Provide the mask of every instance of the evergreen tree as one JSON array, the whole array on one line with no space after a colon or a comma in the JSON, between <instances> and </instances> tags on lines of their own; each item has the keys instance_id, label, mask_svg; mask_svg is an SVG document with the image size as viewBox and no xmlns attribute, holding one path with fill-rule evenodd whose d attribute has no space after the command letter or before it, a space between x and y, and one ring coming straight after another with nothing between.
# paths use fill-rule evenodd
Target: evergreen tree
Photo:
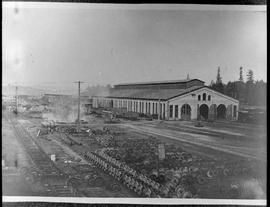
<instances>
[{"instance_id":1,"label":"evergreen tree","mask_svg":"<svg viewBox=\"0 0 270 207\"><path fill-rule=\"evenodd\" d=\"M250 105L254 104L255 100L254 102L254 91L255 93L254 88L255 90L254 83L254 79L253 75L254 75L252 70L249 70L247 74L246 90L246 102L249 106Z\"/></svg>"},{"instance_id":2,"label":"evergreen tree","mask_svg":"<svg viewBox=\"0 0 270 207\"><path fill-rule=\"evenodd\" d=\"M217 78L216 83L214 87L214 89L218 91L219 92L224 93L224 86L222 82L222 79L220 73L220 67L218 67Z\"/></svg>"},{"instance_id":3,"label":"evergreen tree","mask_svg":"<svg viewBox=\"0 0 270 207\"><path fill-rule=\"evenodd\" d=\"M222 83L222 79L220 73L220 67L218 67L217 77L216 82L216 84L218 84Z\"/></svg>"},{"instance_id":4,"label":"evergreen tree","mask_svg":"<svg viewBox=\"0 0 270 207\"><path fill-rule=\"evenodd\" d=\"M231 97L238 99L238 95L235 82L233 82L229 81L226 86L225 84L224 86L224 90L225 94Z\"/></svg>"},{"instance_id":5,"label":"evergreen tree","mask_svg":"<svg viewBox=\"0 0 270 207\"><path fill-rule=\"evenodd\" d=\"M209 87L212 89L222 93L224 93L224 84L222 83L222 79L220 73L220 67L218 67L216 82L215 82L212 80Z\"/></svg>"},{"instance_id":6,"label":"evergreen tree","mask_svg":"<svg viewBox=\"0 0 270 207\"><path fill-rule=\"evenodd\" d=\"M233 83L235 84L235 85L236 99L238 99L241 103L245 102L245 93L246 83L245 85L244 81L237 81Z\"/></svg>"},{"instance_id":7,"label":"evergreen tree","mask_svg":"<svg viewBox=\"0 0 270 207\"><path fill-rule=\"evenodd\" d=\"M249 82L253 83L254 82L254 78L253 75L254 75L252 70L249 70L247 76L247 82Z\"/></svg>"},{"instance_id":8,"label":"evergreen tree","mask_svg":"<svg viewBox=\"0 0 270 207\"><path fill-rule=\"evenodd\" d=\"M258 81L256 81L255 86L254 98L255 102L254 104L257 105L262 106L266 106L266 96L267 98L266 89L266 83L262 80Z\"/></svg>"},{"instance_id":9,"label":"evergreen tree","mask_svg":"<svg viewBox=\"0 0 270 207\"><path fill-rule=\"evenodd\" d=\"M224 84L225 88L225 91L224 89L225 94L231 97L233 97L233 90L232 83L230 80L225 86Z\"/></svg>"},{"instance_id":10,"label":"evergreen tree","mask_svg":"<svg viewBox=\"0 0 270 207\"><path fill-rule=\"evenodd\" d=\"M239 81L243 82L243 70L242 65L239 70L240 70L239 79Z\"/></svg>"},{"instance_id":11,"label":"evergreen tree","mask_svg":"<svg viewBox=\"0 0 270 207\"><path fill-rule=\"evenodd\" d=\"M266 89L267 83L266 83L262 80L258 81L254 81L254 75L252 70L249 70L247 74L247 82L242 81L241 82L240 77L238 81L231 82L230 80L227 84L223 84L224 88L224 93L229 96L234 98L240 101L240 104L246 104L254 106L266 106ZM212 81L210 85L211 88L215 90L219 91L218 85Z\"/></svg>"}]
</instances>

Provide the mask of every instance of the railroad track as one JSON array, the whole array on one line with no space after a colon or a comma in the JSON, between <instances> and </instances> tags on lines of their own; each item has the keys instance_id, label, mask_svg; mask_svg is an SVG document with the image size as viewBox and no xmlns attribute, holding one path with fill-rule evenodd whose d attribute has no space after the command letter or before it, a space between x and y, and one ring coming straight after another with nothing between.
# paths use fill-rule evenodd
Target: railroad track
<instances>
[{"instance_id":1,"label":"railroad track","mask_svg":"<svg viewBox=\"0 0 270 207\"><path fill-rule=\"evenodd\" d=\"M27 132L25 128L16 120L15 121L14 117L10 114L5 116L5 117L12 126L14 130L16 137L25 149L28 156L34 165L35 166L29 167L22 167L20 171L26 177L31 178L31 182L34 186L37 183L43 183L44 185L41 194L47 196L72 196L72 194L66 185L66 181L68 177L68 175L62 172L49 158L46 154L36 142L33 138L29 132Z\"/></svg>"},{"instance_id":2,"label":"railroad track","mask_svg":"<svg viewBox=\"0 0 270 207\"><path fill-rule=\"evenodd\" d=\"M92 173L89 171L92 171L88 161L83 164L79 164L71 165L62 163L62 164L56 167L62 169L58 172L64 171L67 173L64 173L70 177L66 179L66 186L62 186L58 184L54 186L53 192L51 190L49 195L55 196L53 193L57 191L57 196L64 196L65 190L69 189L67 186L71 187L71 191L77 196L84 196L82 197L101 195L103 196L108 194L107 190L107 183L105 189L99 189L96 193L92 186L89 187L89 189L82 189L78 187L84 182L88 182L84 178L85 173ZM82 142L80 142L70 136L66 133L64 133L63 136L57 136L56 134L52 135L53 139L51 140L53 143L53 151L57 153L58 155L57 157L61 159L59 155L64 156L62 158L69 160L69 158L73 160L72 155L76 154L81 158L81 153L79 149L75 150L70 148L69 144L76 145L80 145L88 148L88 145L86 145ZM24 127L18 123L14 122L16 128L17 127L22 131L18 133L20 136L23 132L27 139L35 143L37 147L39 146L38 141L36 144L35 139L28 131L26 131ZM77 183L68 182L74 178L76 181L76 178L80 180ZM67 145L66 149L64 150L61 144L57 142L64 142L64 145ZM113 192L114 195L120 195L121 192ZM47 156L45 152L40 148L40 153L44 153L46 157ZM74 153L66 152L67 148ZM128 194L121 194L125 197L126 196L131 196ZM49 158L48 161L54 164ZM44 164L43 162L38 164ZM40 169L39 172L43 172ZM34 122L31 123L35 124ZM70 156L67 155L71 155L71 158ZM32 161L35 162L35 160Z\"/></svg>"},{"instance_id":3,"label":"railroad track","mask_svg":"<svg viewBox=\"0 0 270 207\"><path fill-rule=\"evenodd\" d=\"M25 148L28 154L31 159L43 173L45 175L64 175L61 172L47 156L44 151L40 148L32 138L30 134L17 122L11 119L11 123L13 127L17 137L22 144Z\"/></svg>"}]
</instances>

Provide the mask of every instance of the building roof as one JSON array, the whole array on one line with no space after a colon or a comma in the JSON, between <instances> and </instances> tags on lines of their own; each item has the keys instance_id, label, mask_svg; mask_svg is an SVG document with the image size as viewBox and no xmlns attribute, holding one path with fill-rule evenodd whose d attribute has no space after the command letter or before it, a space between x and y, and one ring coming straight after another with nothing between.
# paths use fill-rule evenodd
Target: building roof
<instances>
[{"instance_id":1,"label":"building roof","mask_svg":"<svg viewBox=\"0 0 270 207\"><path fill-rule=\"evenodd\" d=\"M181 80L175 80L161 81L157 81L145 82L141 82L127 83L123 83L115 85L116 86L124 86L133 85L131 86L136 85L153 85L168 84L184 83L190 82L196 80L197 80L204 83L205 82L198 79L183 79Z\"/></svg>"},{"instance_id":2,"label":"building roof","mask_svg":"<svg viewBox=\"0 0 270 207\"><path fill-rule=\"evenodd\" d=\"M135 99L154 100L167 100L177 96L183 95L185 94L199 89L204 87L206 86L195 86L185 89L112 89L109 94L100 94L96 97L118 98L129 99Z\"/></svg>"}]
</instances>

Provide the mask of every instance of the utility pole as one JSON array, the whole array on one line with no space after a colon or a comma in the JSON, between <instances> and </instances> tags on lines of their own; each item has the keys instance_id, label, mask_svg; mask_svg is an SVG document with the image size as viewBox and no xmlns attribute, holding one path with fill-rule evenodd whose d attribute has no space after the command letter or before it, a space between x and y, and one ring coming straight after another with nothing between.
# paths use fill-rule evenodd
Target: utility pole
<instances>
[{"instance_id":1,"label":"utility pole","mask_svg":"<svg viewBox=\"0 0 270 207\"><path fill-rule=\"evenodd\" d=\"M77 129L79 133L80 131L80 84L84 82L81 81L78 81L74 83L78 83L78 114L77 125L78 129Z\"/></svg>"}]
</instances>

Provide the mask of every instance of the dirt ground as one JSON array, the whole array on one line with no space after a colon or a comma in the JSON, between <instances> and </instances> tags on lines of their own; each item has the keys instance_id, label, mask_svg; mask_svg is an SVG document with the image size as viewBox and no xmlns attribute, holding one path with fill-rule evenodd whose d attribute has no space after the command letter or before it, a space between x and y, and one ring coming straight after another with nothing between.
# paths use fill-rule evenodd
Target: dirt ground
<instances>
[{"instance_id":1,"label":"dirt ground","mask_svg":"<svg viewBox=\"0 0 270 207\"><path fill-rule=\"evenodd\" d=\"M266 129L262 126L248 125L236 123L203 123L204 127L196 128L194 122L148 121L129 121L123 120L118 124L106 124L100 119L91 118L92 122L83 126L90 129L102 129L105 125L116 131L124 131L115 137L121 140L129 139L132 140L154 137L164 144L171 145L182 148L193 156L215 163L215 165L225 165L228 163L234 163L235 168L245 168L250 171L244 176L239 174L235 174L229 177L219 176L208 178L204 184L193 183L192 186L200 198L253 198L266 198ZM83 144L81 145L76 144L70 145L61 138L61 134L57 133L36 137L37 131L41 126L42 119L31 119L21 116L17 118L19 122L33 136L38 144L49 158L53 154L57 156L56 164L60 169L73 176L79 176L82 181L86 174L80 173L77 168L81 165L89 165L88 161L83 159L82 153L86 151L94 151L103 147L100 144L92 140L87 136L75 136L71 138ZM6 178L3 184L3 192L7 195L36 195L34 191L20 174L18 170L20 166L32 165L26 154L14 135L12 127L6 119L3 119L2 126L2 157L5 161L5 165L9 167L9 171L2 167L3 177ZM101 187L85 185L83 180L80 188L90 197L96 196L105 197L137 197L137 195L105 173L94 166L90 167L104 179L105 183ZM109 185L115 183L121 187L117 192L113 191ZM239 192L239 186L241 186L241 192Z\"/></svg>"},{"instance_id":2,"label":"dirt ground","mask_svg":"<svg viewBox=\"0 0 270 207\"><path fill-rule=\"evenodd\" d=\"M21 175L19 171L20 166L31 165L28 159L26 154L23 150L22 146L18 142L13 132L12 126L5 120L2 120L2 161L4 158L4 167L2 162L2 195L19 196L31 196L36 194L31 188L24 178Z\"/></svg>"},{"instance_id":3,"label":"dirt ground","mask_svg":"<svg viewBox=\"0 0 270 207\"><path fill-rule=\"evenodd\" d=\"M17 120L32 136L36 142L47 155L50 159L51 155L56 155L55 165L64 173L71 177L77 177L80 181L78 188L80 192L70 196L104 197L135 197L135 194L124 186L121 186L121 183L117 183L114 179L86 161L77 152L87 151L83 146L79 147L73 149L60 142L61 140L52 134L45 136L41 136L37 137L37 129L40 128L41 119L31 119L21 116L17 116ZM18 137L14 136L12 125L5 119L3 119L3 127L4 129L2 135L4 138L2 159L4 159L9 171L11 170L10 164L14 165L16 159L18 164L17 168L13 167L16 172L17 177L22 179L17 179L12 182L14 176L14 172L10 173L5 172L5 177L7 178L3 184L3 187L5 191L5 195L27 195L39 195L46 196L46 186L44 189L43 185L47 186L52 184L50 180L45 181L41 181L41 187L39 188L40 184L38 181L32 185L27 182L21 175L20 168L28 165L30 168L31 163L20 164L24 154L18 154L19 149L23 151L24 147L18 143ZM103 186L97 186L94 184L88 184L88 181L83 178L92 173L93 170L99 176L103 178ZM62 191L59 189L60 194L54 195L53 196L65 196L69 193L64 190ZM114 183L120 187L117 191L113 190L111 186ZM7 141L11 133L13 137L12 142ZM28 185L28 188L21 188L18 184L23 185L23 184ZM10 187L14 187L18 185L18 189L15 190ZM32 190L31 192L26 191L30 186ZM23 190L27 192L25 194Z\"/></svg>"},{"instance_id":4,"label":"dirt ground","mask_svg":"<svg viewBox=\"0 0 270 207\"><path fill-rule=\"evenodd\" d=\"M155 135L160 141L177 146L182 147L188 152L194 155L204 158L210 159L215 161L220 165L230 162L234 163L242 168L248 168L252 165L252 172L250 172L249 176L236 175L226 178L218 177L214 179L209 179L207 183L203 185L195 185L201 197L206 198L221 198L241 198L245 199L250 198L266 198L266 167L265 156L261 159L255 152L261 152L261 154L266 154L266 148L257 143L257 146L263 150L257 149L252 149L253 145L251 147L252 150L245 154L241 152L241 146L245 146L251 144L243 140L236 142L240 147L235 151L233 147L231 152L224 149L223 139L217 141L220 142L220 146L213 149L211 146L217 146L212 142L211 144L202 146L197 144L182 142L178 139L173 139L169 136L168 138L167 134L163 135L163 133L149 133L153 130L152 126L147 129L147 124L143 123L144 131L140 130L143 128L135 128L134 126L129 128L130 134L134 133ZM225 190L229 186L235 186L244 186L242 190L241 195L235 194L231 191ZM159 124L155 132L165 131ZM198 143L200 142L198 137L195 141ZM199 137L203 135L194 134ZM236 152L239 152L240 156L237 155ZM252 141L257 142L256 139Z\"/></svg>"}]
</instances>

